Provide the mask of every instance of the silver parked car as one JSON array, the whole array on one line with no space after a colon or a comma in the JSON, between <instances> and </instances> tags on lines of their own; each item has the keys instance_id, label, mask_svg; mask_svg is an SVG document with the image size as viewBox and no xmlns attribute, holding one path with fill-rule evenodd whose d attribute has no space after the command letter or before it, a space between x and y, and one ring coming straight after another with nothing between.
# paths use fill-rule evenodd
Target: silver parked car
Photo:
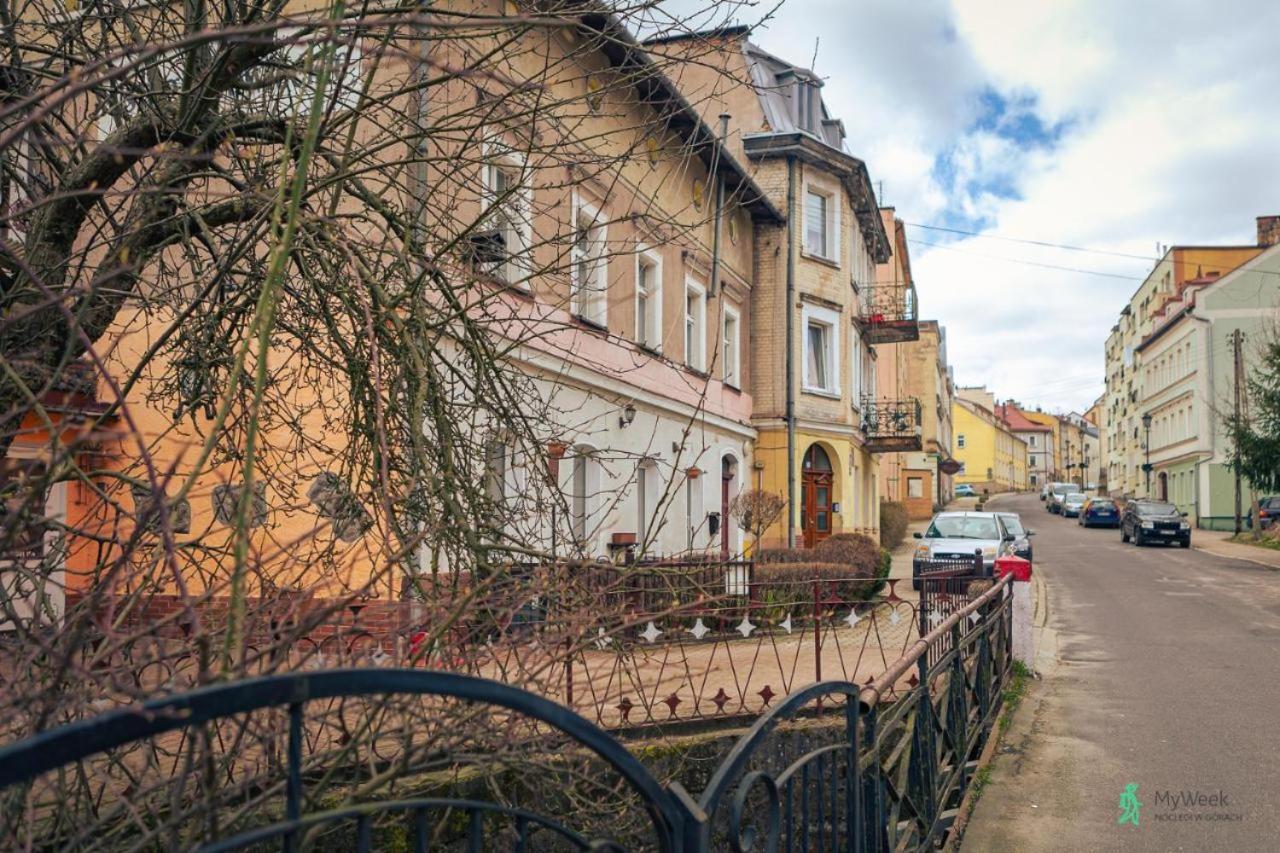
<instances>
[{"instance_id":1,"label":"silver parked car","mask_svg":"<svg viewBox=\"0 0 1280 853\"><path fill-rule=\"evenodd\" d=\"M915 532L915 537L920 540L913 557L913 587L919 589L919 576L930 561L939 560L956 561L973 559L976 552L981 552L985 575L994 575L994 562L998 557L1013 553L1016 536L1008 530L998 514L993 512L945 512L935 515L925 533Z\"/></svg>"},{"instance_id":2,"label":"silver parked car","mask_svg":"<svg viewBox=\"0 0 1280 853\"><path fill-rule=\"evenodd\" d=\"M1087 499L1085 494L1078 492L1073 492L1065 495L1062 502L1061 509L1061 515L1065 518L1073 518L1078 517Z\"/></svg>"}]
</instances>

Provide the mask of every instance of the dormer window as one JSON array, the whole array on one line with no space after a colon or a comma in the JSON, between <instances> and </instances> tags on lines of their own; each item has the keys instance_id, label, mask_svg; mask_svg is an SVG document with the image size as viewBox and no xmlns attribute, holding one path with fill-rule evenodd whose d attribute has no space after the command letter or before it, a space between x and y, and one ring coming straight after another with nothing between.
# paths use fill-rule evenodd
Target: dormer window
<instances>
[{"instance_id":1,"label":"dormer window","mask_svg":"<svg viewBox=\"0 0 1280 853\"><path fill-rule=\"evenodd\" d=\"M798 127L805 132L816 134L818 130L820 110L816 83L808 80L798 80L795 84L795 92L796 122Z\"/></svg>"}]
</instances>

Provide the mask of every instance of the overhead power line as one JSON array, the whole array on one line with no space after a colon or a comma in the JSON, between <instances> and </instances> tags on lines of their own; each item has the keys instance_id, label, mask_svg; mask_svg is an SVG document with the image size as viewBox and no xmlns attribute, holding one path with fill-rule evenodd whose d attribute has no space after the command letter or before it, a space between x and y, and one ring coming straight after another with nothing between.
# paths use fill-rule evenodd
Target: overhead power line
<instances>
[{"instance_id":1,"label":"overhead power line","mask_svg":"<svg viewBox=\"0 0 1280 853\"><path fill-rule=\"evenodd\" d=\"M1158 262L1160 258L1143 255L1068 245L1045 241L990 234L940 226L935 226L918 223L905 223L911 227L978 238L996 240L1070 251L1110 256L1144 261L1150 263Z\"/></svg>"},{"instance_id":2,"label":"overhead power line","mask_svg":"<svg viewBox=\"0 0 1280 853\"><path fill-rule=\"evenodd\" d=\"M1136 276L1056 265L967 250L944 244L933 243L913 238L908 238L909 242L922 246L939 249L1001 261L1020 264L1053 270L1140 282L1145 280L1147 276Z\"/></svg>"}]
</instances>

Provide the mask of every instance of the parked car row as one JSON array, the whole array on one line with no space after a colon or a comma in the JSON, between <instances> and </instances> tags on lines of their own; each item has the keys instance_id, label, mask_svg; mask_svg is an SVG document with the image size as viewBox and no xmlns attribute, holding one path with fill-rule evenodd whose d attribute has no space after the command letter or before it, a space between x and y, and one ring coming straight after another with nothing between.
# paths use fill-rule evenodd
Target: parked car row
<instances>
[{"instance_id":1,"label":"parked car row","mask_svg":"<svg viewBox=\"0 0 1280 853\"><path fill-rule=\"evenodd\" d=\"M1103 496L1087 497L1073 484L1054 483L1046 485L1042 496L1049 512L1076 519L1079 526L1086 527L1102 526L1120 529L1122 542L1139 546L1158 543L1179 545L1184 548L1190 548L1191 525L1174 504L1164 501L1142 499L1126 501L1122 507L1112 498ZM1273 507L1268 503L1267 515L1259 514L1265 526L1280 517L1280 499Z\"/></svg>"}]
</instances>

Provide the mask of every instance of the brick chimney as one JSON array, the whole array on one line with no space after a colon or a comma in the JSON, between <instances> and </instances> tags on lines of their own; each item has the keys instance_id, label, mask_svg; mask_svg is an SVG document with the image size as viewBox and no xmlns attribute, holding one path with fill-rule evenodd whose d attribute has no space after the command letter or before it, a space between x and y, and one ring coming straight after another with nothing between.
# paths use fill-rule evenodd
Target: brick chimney
<instances>
[{"instance_id":1,"label":"brick chimney","mask_svg":"<svg viewBox=\"0 0 1280 853\"><path fill-rule=\"evenodd\" d=\"M1280 243L1280 215L1270 215L1256 217L1257 231L1257 245L1262 248L1267 248Z\"/></svg>"}]
</instances>

